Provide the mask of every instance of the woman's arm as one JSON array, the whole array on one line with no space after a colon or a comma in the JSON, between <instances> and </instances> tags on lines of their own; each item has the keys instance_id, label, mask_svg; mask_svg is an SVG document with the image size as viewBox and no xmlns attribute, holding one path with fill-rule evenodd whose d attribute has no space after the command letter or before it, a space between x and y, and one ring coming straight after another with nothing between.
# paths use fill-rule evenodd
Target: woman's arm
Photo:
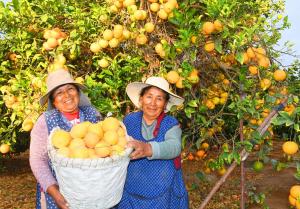
<instances>
[{"instance_id":1,"label":"woman's arm","mask_svg":"<svg viewBox=\"0 0 300 209\"><path fill-rule=\"evenodd\" d=\"M180 155L181 149L181 139L182 131L178 124L177 126L172 127L171 129L167 131L165 137L165 141L161 142L149 142L152 148L152 156L147 159L153 160L156 159L172 159Z\"/></svg>"},{"instance_id":2,"label":"woman's arm","mask_svg":"<svg viewBox=\"0 0 300 209\"><path fill-rule=\"evenodd\" d=\"M30 156L29 158L31 169L35 177L40 184L43 190L46 191L49 186L57 183L51 172L49 165L49 160L47 152L47 147L48 131L46 122L45 117L44 115L41 115L38 119L33 128L31 132L30 151Z\"/></svg>"},{"instance_id":3,"label":"woman's arm","mask_svg":"<svg viewBox=\"0 0 300 209\"><path fill-rule=\"evenodd\" d=\"M44 115L41 115L35 124L31 132L30 152L30 156L29 160L32 171L35 177L40 184L43 190L47 192L54 200L59 208L64 209L68 209L68 205L66 201L62 195L59 191L59 188L56 181L51 172L49 165L49 160L47 152L47 147L48 131L46 121Z\"/></svg>"},{"instance_id":4,"label":"woman's arm","mask_svg":"<svg viewBox=\"0 0 300 209\"><path fill-rule=\"evenodd\" d=\"M181 136L182 132L181 128L177 125L168 130L165 136L165 141L161 142L152 142L146 143L136 140L129 141L127 146L131 147L135 150L130 155L131 159L137 159L141 158L146 157L150 160L159 159L173 159L179 155L181 151ZM149 139L153 138L153 137L152 133L150 137L149 135Z\"/></svg>"}]
</instances>

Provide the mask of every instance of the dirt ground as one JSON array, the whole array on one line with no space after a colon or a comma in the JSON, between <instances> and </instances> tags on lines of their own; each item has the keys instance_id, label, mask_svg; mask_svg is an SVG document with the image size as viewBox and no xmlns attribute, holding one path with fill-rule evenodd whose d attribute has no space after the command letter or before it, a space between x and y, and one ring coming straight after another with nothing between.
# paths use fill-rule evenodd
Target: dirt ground
<instances>
[{"instance_id":1,"label":"dirt ground","mask_svg":"<svg viewBox=\"0 0 300 209\"><path fill-rule=\"evenodd\" d=\"M0 159L0 209L31 209L35 208L35 190L36 182L30 170L28 159L28 151L9 158L5 157ZM273 169L270 163L265 166L264 170L258 173L253 171L251 168L252 163L255 158L250 156L245 162L246 170L246 184L247 192L255 190L257 194L263 192L266 196L265 204L271 209L289 209L288 196L290 187L298 183L294 176L296 169L293 162L289 163L289 167L278 172ZM214 173L202 175L200 168L203 167L203 161L184 161L183 166L185 182L189 191L190 205L190 209L197 209L217 181L221 177ZM236 209L240 208L240 168L237 167L207 205L206 209ZM269 156L278 160L282 159L281 143L274 143L274 150ZM250 198L247 198L246 208L251 209L257 209L264 207L260 204L250 204Z\"/></svg>"}]
</instances>

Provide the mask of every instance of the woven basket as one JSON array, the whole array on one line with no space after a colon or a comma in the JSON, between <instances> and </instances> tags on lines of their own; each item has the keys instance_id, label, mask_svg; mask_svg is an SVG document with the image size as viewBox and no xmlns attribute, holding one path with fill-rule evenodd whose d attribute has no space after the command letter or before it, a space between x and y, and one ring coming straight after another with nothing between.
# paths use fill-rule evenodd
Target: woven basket
<instances>
[{"instance_id":1,"label":"woven basket","mask_svg":"<svg viewBox=\"0 0 300 209\"><path fill-rule=\"evenodd\" d=\"M51 135L57 128L52 130L48 140L48 155L51 160L52 168L54 169L61 193L65 198L69 204L71 209L106 209L115 206L121 199L124 187L125 180L127 172L127 167L130 160L129 155L133 149L127 148L122 155L117 155L105 158L87 159L77 159L67 158L57 154L57 150L51 145Z\"/></svg>"}]
</instances>

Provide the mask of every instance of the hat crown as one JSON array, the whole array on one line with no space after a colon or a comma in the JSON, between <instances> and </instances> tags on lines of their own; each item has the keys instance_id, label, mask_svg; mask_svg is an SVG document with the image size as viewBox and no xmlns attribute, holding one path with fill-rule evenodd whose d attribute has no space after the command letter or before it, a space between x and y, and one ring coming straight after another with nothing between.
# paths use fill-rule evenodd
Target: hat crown
<instances>
[{"instance_id":1,"label":"hat crown","mask_svg":"<svg viewBox=\"0 0 300 209\"><path fill-rule=\"evenodd\" d=\"M64 84L71 83L75 83L74 79L73 79L68 71L61 69L60 69L50 73L49 74L47 78L46 85L47 83L47 92L49 92L57 87L62 85Z\"/></svg>"},{"instance_id":2,"label":"hat crown","mask_svg":"<svg viewBox=\"0 0 300 209\"><path fill-rule=\"evenodd\" d=\"M164 78L160 77L149 77L145 82L145 83L150 85L155 86L167 92L171 91L170 90L170 88L169 84Z\"/></svg>"}]
</instances>

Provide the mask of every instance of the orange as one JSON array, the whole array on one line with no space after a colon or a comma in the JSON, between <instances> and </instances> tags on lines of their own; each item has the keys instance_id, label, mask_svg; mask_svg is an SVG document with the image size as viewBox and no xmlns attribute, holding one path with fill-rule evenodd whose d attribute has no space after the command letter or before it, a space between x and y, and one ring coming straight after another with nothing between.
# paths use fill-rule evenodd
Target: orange
<instances>
[{"instance_id":1,"label":"orange","mask_svg":"<svg viewBox=\"0 0 300 209\"><path fill-rule=\"evenodd\" d=\"M51 141L54 147L56 148L60 148L68 146L71 141L72 138L69 132L68 132L60 129L58 130L57 130L52 134Z\"/></svg>"},{"instance_id":2,"label":"orange","mask_svg":"<svg viewBox=\"0 0 300 209\"><path fill-rule=\"evenodd\" d=\"M204 158L205 156L205 151L203 150L198 150L196 153L197 156L201 158Z\"/></svg>"},{"instance_id":3,"label":"orange","mask_svg":"<svg viewBox=\"0 0 300 209\"><path fill-rule=\"evenodd\" d=\"M227 168L223 167L218 170L218 174L222 176L223 175L225 174L227 170L225 169Z\"/></svg>"},{"instance_id":4,"label":"orange","mask_svg":"<svg viewBox=\"0 0 300 209\"><path fill-rule=\"evenodd\" d=\"M270 62L269 58L265 57L263 57L258 60L258 65L261 67L268 68L270 66Z\"/></svg>"},{"instance_id":5,"label":"orange","mask_svg":"<svg viewBox=\"0 0 300 209\"><path fill-rule=\"evenodd\" d=\"M297 199L300 195L300 185L295 185L291 187L290 190L290 194L292 197Z\"/></svg>"},{"instance_id":6,"label":"orange","mask_svg":"<svg viewBox=\"0 0 300 209\"><path fill-rule=\"evenodd\" d=\"M259 161L256 161L254 162L252 167L254 171L259 172L263 169L264 165L263 163Z\"/></svg>"},{"instance_id":7,"label":"orange","mask_svg":"<svg viewBox=\"0 0 300 209\"><path fill-rule=\"evenodd\" d=\"M95 146L98 142L100 138L99 135L93 132L89 132L85 135L84 139L86 147L90 148L94 148Z\"/></svg>"},{"instance_id":8,"label":"orange","mask_svg":"<svg viewBox=\"0 0 300 209\"><path fill-rule=\"evenodd\" d=\"M284 112L285 111L290 115L294 112L295 108L296 107L292 104L288 105L284 108Z\"/></svg>"},{"instance_id":9,"label":"orange","mask_svg":"<svg viewBox=\"0 0 300 209\"><path fill-rule=\"evenodd\" d=\"M123 6L126 7L133 5L135 5L135 0L124 0L123 2Z\"/></svg>"},{"instance_id":10,"label":"orange","mask_svg":"<svg viewBox=\"0 0 300 209\"><path fill-rule=\"evenodd\" d=\"M9 152L10 150L10 145L6 144L1 144L0 149L0 153L5 154Z\"/></svg>"},{"instance_id":11,"label":"orange","mask_svg":"<svg viewBox=\"0 0 300 209\"><path fill-rule=\"evenodd\" d=\"M98 61L98 63L101 68L105 68L109 66L109 62L104 58L102 58L102 59Z\"/></svg>"},{"instance_id":12,"label":"orange","mask_svg":"<svg viewBox=\"0 0 300 209\"><path fill-rule=\"evenodd\" d=\"M253 47L249 47L246 52L248 57L248 58L252 59L255 58L255 52Z\"/></svg>"},{"instance_id":13,"label":"orange","mask_svg":"<svg viewBox=\"0 0 300 209\"><path fill-rule=\"evenodd\" d=\"M204 46L205 51L210 52L211 52L215 49L215 45L213 41L207 41Z\"/></svg>"},{"instance_id":14,"label":"orange","mask_svg":"<svg viewBox=\"0 0 300 209\"><path fill-rule=\"evenodd\" d=\"M177 71L171 70L173 71L169 71L167 74L167 77L166 78L168 82L172 84L176 84L180 78L180 76Z\"/></svg>"},{"instance_id":15,"label":"orange","mask_svg":"<svg viewBox=\"0 0 300 209\"><path fill-rule=\"evenodd\" d=\"M94 53L98 53L101 49L101 47L99 43L97 42L95 42L90 45L90 50Z\"/></svg>"},{"instance_id":16,"label":"orange","mask_svg":"<svg viewBox=\"0 0 300 209\"><path fill-rule=\"evenodd\" d=\"M208 35L214 32L215 28L215 27L214 23L210 22L206 22L203 24L202 31L205 35Z\"/></svg>"},{"instance_id":17,"label":"orange","mask_svg":"<svg viewBox=\"0 0 300 209\"><path fill-rule=\"evenodd\" d=\"M150 4L150 9L152 12L156 12L159 11L160 7L160 4L155 2L154 2Z\"/></svg>"},{"instance_id":18,"label":"orange","mask_svg":"<svg viewBox=\"0 0 300 209\"><path fill-rule=\"evenodd\" d=\"M296 202L295 207L296 205L296 209L300 209L300 200L297 199Z\"/></svg>"},{"instance_id":19,"label":"orange","mask_svg":"<svg viewBox=\"0 0 300 209\"><path fill-rule=\"evenodd\" d=\"M117 131L119 129L120 125L120 123L118 119L114 117L107 117L102 123L102 128L104 132L111 131Z\"/></svg>"},{"instance_id":20,"label":"orange","mask_svg":"<svg viewBox=\"0 0 300 209\"><path fill-rule=\"evenodd\" d=\"M220 32L223 30L223 23L222 25L221 21L217 20L215 20L213 24L214 24L215 31L216 29L219 33Z\"/></svg>"},{"instance_id":21,"label":"orange","mask_svg":"<svg viewBox=\"0 0 300 209\"><path fill-rule=\"evenodd\" d=\"M230 81L228 79L224 79L223 82L223 84L228 85L230 84Z\"/></svg>"},{"instance_id":22,"label":"orange","mask_svg":"<svg viewBox=\"0 0 300 209\"><path fill-rule=\"evenodd\" d=\"M146 32L149 33L153 32L155 28L155 25L151 22L147 22L144 27Z\"/></svg>"},{"instance_id":23,"label":"orange","mask_svg":"<svg viewBox=\"0 0 300 209\"><path fill-rule=\"evenodd\" d=\"M194 160L194 155L191 153L189 153L187 158L189 158L187 159L191 161Z\"/></svg>"},{"instance_id":24,"label":"orange","mask_svg":"<svg viewBox=\"0 0 300 209\"><path fill-rule=\"evenodd\" d=\"M58 44L58 43L57 39L53 38L49 38L46 43L47 43L47 45L51 48L55 48Z\"/></svg>"},{"instance_id":25,"label":"orange","mask_svg":"<svg viewBox=\"0 0 300 209\"><path fill-rule=\"evenodd\" d=\"M265 78L261 80L260 83L260 87L264 90L268 89L271 85L271 81L269 79Z\"/></svg>"},{"instance_id":26,"label":"orange","mask_svg":"<svg viewBox=\"0 0 300 209\"><path fill-rule=\"evenodd\" d=\"M103 38L108 41L112 39L113 37L113 31L112 31L108 29L106 29L103 33Z\"/></svg>"},{"instance_id":27,"label":"orange","mask_svg":"<svg viewBox=\"0 0 300 209\"><path fill-rule=\"evenodd\" d=\"M27 118L23 121L22 126L22 127L24 131L29 131L33 128L34 124L32 120L29 118Z\"/></svg>"},{"instance_id":28,"label":"orange","mask_svg":"<svg viewBox=\"0 0 300 209\"><path fill-rule=\"evenodd\" d=\"M181 89L184 88L183 82L184 78L180 77L178 81L177 81L175 85L176 85L176 87Z\"/></svg>"},{"instance_id":29,"label":"orange","mask_svg":"<svg viewBox=\"0 0 300 209\"><path fill-rule=\"evenodd\" d=\"M273 74L274 79L277 81L284 81L286 79L287 75L285 71L283 70L275 70L275 72Z\"/></svg>"},{"instance_id":30,"label":"orange","mask_svg":"<svg viewBox=\"0 0 300 209\"><path fill-rule=\"evenodd\" d=\"M104 133L103 140L109 144L112 145L116 145L118 142L118 134L117 132L113 130L108 130L110 131L107 131Z\"/></svg>"},{"instance_id":31,"label":"orange","mask_svg":"<svg viewBox=\"0 0 300 209\"><path fill-rule=\"evenodd\" d=\"M210 100L207 100L205 103L205 104L207 108L212 110L213 109L215 108L215 104Z\"/></svg>"},{"instance_id":32,"label":"orange","mask_svg":"<svg viewBox=\"0 0 300 209\"><path fill-rule=\"evenodd\" d=\"M136 43L139 45L143 45L147 43L148 41L148 40L147 36L143 34L139 34L136 38Z\"/></svg>"},{"instance_id":33,"label":"orange","mask_svg":"<svg viewBox=\"0 0 300 209\"><path fill-rule=\"evenodd\" d=\"M247 64L250 60L246 52L244 53L243 54L243 64Z\"/></svg>"},{"instance_id":34,"label":"orange","mask_svg":"<svg viewBox=\"0 0 300 209\"><path fill-rule=\"evenodd\" d=\"M168 18L168 15L165 10L161 9L160 9L157 14L159 17L159 18L164 20Z\"/></svg>"},{"instance_id":35,"label":"orange","mask_svg":"<svg viewBox=\"0 0 300 209\"><path fill-rule=\"evenodd\" d=\"M125 29L123 31L123 38L125 39L129 39L131 36L131 32L129 30Z\"/></svg>"},{"instance_id":36,"label":"orange","mask_svg":"<svg viewBox=\"0 0 300 209\"><path fill-rule=\"evenodd\" d=\"M116 48L119 44L120 43L119 39L115 38L112 38L112 39L108 41L109 46L112 48Z\"/></svg>"},{"instance_id":37,"label":"orange","mask_svg":"<svg viewBox=\"0 0 300 209\"><path fill-rule=\"evenodd\" d=\"M249 66L248 69L251 75L257 75L258 73L258 68L255 66Z\"/></svg>"},{"instance_id":38,"label":"orange","mask_svg":"<svg viewBox=\"0 0 300 209\"><path fill-rule=\"evenodd\" d=\"M197 37L196 36L192 36L191 39L191 41L194 45L196 43L197 39Z\"/></svg>"},{"instance_id":39,"label":"orange","mask_svg":"<svg viewBox=\"0 0 300 209\"><path fill-rule=\"evenodd\" d=\"M209 144L206 142L204 142L201 144L201 148L205 150L207 150L209 148Z\"/></svg>"},{"instance_id":40,"label":"orange","mask_svg":"<svg viewBox=\"0 0 300 209\"><path fill-rule=\"evenodd\" d=\"M285 153L289 155L291 155L295 154L298 150L298 144L296 142L292 141L289 141L285 142L282 146L282 148L284 152Z\"/></svg>"},{"instance_id":41,"label":"orange","mask_svg":"<svg viewBox=\"0 0 300 209\"><path fill-rule=\"evenodd\" d=\"M290 194L288 198L290 205L295 206L296 206L296 198L295 198L292 196Z\"/></svg>"}]
</instances>

